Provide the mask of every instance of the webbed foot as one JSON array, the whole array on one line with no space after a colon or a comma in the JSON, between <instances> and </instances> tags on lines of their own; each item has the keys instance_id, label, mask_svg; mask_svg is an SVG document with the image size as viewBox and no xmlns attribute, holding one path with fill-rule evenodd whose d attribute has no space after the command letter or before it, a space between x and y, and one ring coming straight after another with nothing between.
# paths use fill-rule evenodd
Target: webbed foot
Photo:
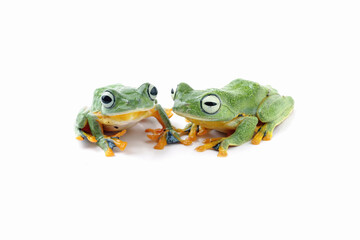
<instances>
[{"instance_id":1,"label":"webbed foot","mask_svg":"<svg viewBox=\"0 0 360 240\"><path fill-rule=\"evenodd\" d=\"M113 148L117 147L121 150L119 151L124 151L127 145L127 142L120 140L120 136L124 135L126 133L126 129L122 131L117 133L113 135L104 135L100 138L98 139L97 144L104 150L105 154L107 157L112 156L114 156Z\"/></svg>"},{"instance_id":2,"label":"webbed foot","mask_svg":"<svg viewBox=\"0 0 360 240\"><path fill-rule=\"evenodd\" d=\"M274 127L270 126L269 127L269 123L266 123L258 128L255 132L255 134L252 140L251 141L252 144L256 145L260 144L260 143L262 140L267 141L271 140L273 132Z\"/></svg>"},{"instance_id":3,"label":"webbed foot","mask_svg":"<svg viewBox=\"0 0 360 240\"><path fill-rule=\"evenodd\" d=\"M84 138L88 139L88 141L95 143L97 142L96 138L94 138L96 137L90 134L85 132L86 131L79 130L80 134L81 135L76 136L76 139L81 141L85 139Z\"/></svg>"},{"instance_id":4,"label":"webbed foot","mask_svg":"<svg viewBox=\"0 0 360 240\"><path fill-rule=\"evenodd\" d=\"M178 143L180 142L184 144L184 140L181 139L179 135L175 130L171 129L146 129L145 132L152 133L147 135L148 138L154 141L157 141L157 144L153 147L156 149L162 149L168 144L173 144Z\"/></svg>"},{"instance_id":5,"label":"webbed foot","mask_svg":"<svg viewBox=\"0 0 360 240\"><path fill-rule=\"evenodd\" d=\"M218 157L226 157L227 155L227 146L229 145L223 143L226 139L226 137L221 137L217 138L212 138L206 139L203 141L204 145L198 146L200 147L195 148L196 151L201 152L202 152L209 149L213 149L218 151Z\"/></svg>"},{"instance_id":6,"label":"webbed foot","mask_svg":"<svg viewBox=\"0 0 360 240\"><path fill-rule=\"evenodd\" d=\"M124 135L126 132L125 128L124 130L121 131L113 135L109 136L104 136L106 140L107 141L110 148L113 149L114 147L118 147L121 151L124 151L128 143L121 140L120 141L120 137Z\"/></svg>"},{"instance_id":7,"label":"webbed foot","mask_svg":"<svg viewBox=\"0 0 360 240\"><path fill-rule=\"evenodd\" d=\"M188 137L184 140L183 140L185 145L189 145L197 139L197 136L201 136L206 134L207 133L207 129L199 125L197 125L193 123L189 123L184 129L177 129L177 131L181 136L184 135L188 134Z\"/></svg>"},{"instance_id":8,"label":"webbed foot","mask_svg":"<svg viewBox=\"0 0 360 240\"><path fill-rule=\"evenodd\" d=\"M121 150L119 151L124 151L127 145L127 142L121 141L119 138L115 137L105 137L98 141L98 145L105 151L105 155L108 157L110 156L114 156L113 148L117 147Z\"/></svg>"}]
</instances>

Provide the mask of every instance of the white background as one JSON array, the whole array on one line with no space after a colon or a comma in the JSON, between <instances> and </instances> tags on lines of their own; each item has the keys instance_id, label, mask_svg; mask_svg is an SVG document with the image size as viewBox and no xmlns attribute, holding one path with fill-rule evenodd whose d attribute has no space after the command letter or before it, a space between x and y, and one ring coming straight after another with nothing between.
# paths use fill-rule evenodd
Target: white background
<instances>
[{"instance_id":1,"label":"white background","mask_svg":"<svg viewBox=\"0 0 360 240\"><path fill-rule=\"evenodd\" d=\"M0 167L0 239L248 239L360 239L360 183L358 82L360 61L359 7L355 1L84 1L0 1L1 154ZM191 146L171 145L160 151L152 149L155 143L148 140L144 132L145 128L159 126L155 119L146 120L130 130L122 139L129 143L125 152L116 151L116 157L106 158L102 150L93 144L76 141L73 129L76 116L81 107L90 105L94 89L114 82L136 87L145 82L152 82L159 90L159 102L165 107L172 107L170 89L183 81L198 89L223 86L232 80L239 77L270 85L295 99L295 112L275 130L273 139L256 146L249 143L229 149L227 158L217 158L215 150L199 153L193 149L201 143L201 138ZM183 127L186 121L179 117L173 117L173 125Z\"/></svg>"}]
</instances>

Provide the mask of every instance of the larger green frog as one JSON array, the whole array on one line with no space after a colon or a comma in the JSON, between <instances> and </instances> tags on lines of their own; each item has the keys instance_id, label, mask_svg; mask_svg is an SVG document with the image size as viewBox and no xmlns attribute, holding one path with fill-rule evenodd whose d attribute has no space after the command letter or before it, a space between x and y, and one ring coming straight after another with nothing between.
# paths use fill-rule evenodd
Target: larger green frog
<instances>
[{"instance_id":1,"label":"larger green frog","mask_svg":"<svg viewBox=\"0 0 360 240\"><path fill-rule=\"evenodd\" d=\"M186 118L191 123L186 127L178 132L189 135L183 144L189 144L196 139L196 135L200 135L205 134L208 129L214 129L228 134L228 137L212 138L204 140L205 144L196 148L197 151L204 151L208 149L214 149L219 151L218 156L226 156L228 147L240 145L252 139L252 144L259 144L261 140L270 140L272 136L274 128L287 118L292 111L294 106L294 100L288 96L282 96L274 89L269 86L263 86L254 82L241 79L237 79L220 89L213 88L204 90L195 90L185 83L178 84L176 91L172 90L172 96L174 100L173 111L177 114Z\"/></svg>"},{"instance_id":2,"label":"larger green frog","mask_svg":"<svg viewBox=\"0 0 360 240\"><path fill-rule=\"evenodd\" d=\"M115 84L100 88L95 90L91 107L82 109L77 116L75 127L76 139L81 140L87 138L90 142L94 142L104 150L106 156L114 156L113 148L118 147L122 152L128 143L120 140L120 136L124 135L127 129L133 126L140 121L149 117L155 117L163 127L155 131L150 129L145 131L157 133L148 137L158 142L154 148L161 149L168 143L177 143L181 140L178 134L173 130L168 118L172 116L171 109L164 110L156 101L156 97L158 93L156 87L148 83L144 83L138 88L129 87L119 84Z\"/></svg>"}]
</instances>

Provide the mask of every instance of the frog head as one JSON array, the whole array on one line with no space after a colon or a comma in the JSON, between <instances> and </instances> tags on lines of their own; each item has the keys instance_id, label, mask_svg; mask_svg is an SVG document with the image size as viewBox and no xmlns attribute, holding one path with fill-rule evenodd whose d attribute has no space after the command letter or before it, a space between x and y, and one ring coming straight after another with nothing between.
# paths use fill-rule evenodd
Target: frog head
<instances>
[{"instance_id":1,"label":"frog head","mask_svg":"<svg viewBox=\"0 0 360 240\"><path fill-rule=\"evenodd\" d=\"M191 88L188 84L184 83L179 83L175 92L173 89L171 91L174 102L173 111L177 114L186 118L201 120L206 121L227 121L232 119L236 117L236 111L232 107L236 105L233 98L232 93L219 89L214 88L203 90L195 90Z\"/></svg>"},{"instance_id":2,"label":"frog head","mask_svg":"<svg viewBox=\"0 0 360 240\"><path fill-rule=\"evenodd\" d=\"M134 88L128 87L118 84L111 85L101 88L96 89L94 95L92 107L92 112L100 111L104 115L116 115L123 114L136 111L145 111L150 109L154 107L157 102L156 97L158 92L155 86L154 86L149 83L144 83L138 88Z\"/></svg>"}]
</instances>

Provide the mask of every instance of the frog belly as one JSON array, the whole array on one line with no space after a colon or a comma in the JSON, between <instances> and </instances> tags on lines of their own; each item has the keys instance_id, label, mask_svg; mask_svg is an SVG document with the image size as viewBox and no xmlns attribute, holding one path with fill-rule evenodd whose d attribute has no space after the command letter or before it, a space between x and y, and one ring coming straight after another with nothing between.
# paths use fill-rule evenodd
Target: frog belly
<instances>
[{"instance_id":1,"label":"frog belly","mask_svg":"<svg viewBox=\"0 0 360 240\"><path fill-rule=\"evenodd\" d=\"M131 128L132 127L138 123L140 121L132 121L130 122L119 122L113 125L103 125L104 132L105 131L117 131Z\"/></svg>"}]
</instances>

